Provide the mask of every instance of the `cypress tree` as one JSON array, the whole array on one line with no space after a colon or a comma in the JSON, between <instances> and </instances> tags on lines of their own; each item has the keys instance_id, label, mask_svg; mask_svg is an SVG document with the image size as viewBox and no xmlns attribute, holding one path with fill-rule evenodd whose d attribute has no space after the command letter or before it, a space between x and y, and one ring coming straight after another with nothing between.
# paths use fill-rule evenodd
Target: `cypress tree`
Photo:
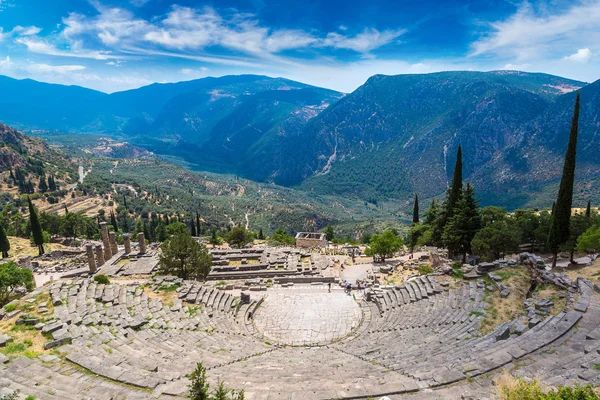
<instances>
[{"instance_id":1,"label":"cypress tree","mask_svg":"<svg viewBox=\"0 0 600 400\"><path fill-rule=\"evenodd\" d=\"M413 211L413 224L418 224L419 222L419 205L418 194L415 194L415 197Z\"/></svg>"},{"instance_id":2,"label":"cypress tree","mask_svg":"<svg viewBox=\"0 0 600 400\"><path fill-rule=\"evenodd\" d=\"M263 240L265 239L264 235L263 230L262 228L259 229L258 238L259 240Z\"/></svg>"},{"instance_id":3,"label":"cypress tree","mask_svg":"<svg viewBox=\"0 0 600 400\"><path fill-rule=\"evenodd\" d=\"M447 206L446 213L446 222L452 217L454 210L459 199L461 194L462 188L462 150L459 144L457 151L456 161L450 192L448 196Z\"/></svg>"},{"instance_id":4,"label":"cypress tree","mask_svg":"<svg viewBox=\"0 0 600 400\"><path fill-rule=\"evenodd\" d=\"M198 236L200 236L204 233L199 216L198 212L196 212L196 218L197 230Z\"/></svg>"},{"instance_id":5,"label":"cypress tree","mask_svg":"<svg viewBox=\"0 0 600 400\"><path fill-rule=\"evenodd\" d=\"M1 223L0 226L0 250L2 257L2 258L6 258L10 255L8 255L8 251L10 250L10 243L9 241L3 225Z\"/></svg>"},{"instance_id":6,"label":"cypress tree","mask_svg":"<svg viewBox=\"0 0 600 400\"><path fill-rule=\"evenodd\" d=\"M551 215L555 214L554 213L555 208L556 204L556 202L554 201L551 208Z\"/></svg>"},{"instance_id":7,"label":"cypress tree","mask_svg":"<svg viewBox=\"0 0 600 400\"><path fill-rule=\"evenodd\" d=\"M191 224L191 236L194 237L198 236L196 231L194 219L192 217Z\"/></svg>"},{"instance_id":8,"label":"cypress tree","mask_svg":"<svg viewBox=\"0 0 600 400\"><path fill-rule=\"evenodd\" d=\"M123 196L124 206L127 211L128 209L126 198L124 194Z\"/></svg>"},{"instance_id":9,"label":"cypress tree","mask_svg":"<svg viewBox=\"0 0 600 400\"><path fill-rule=\"evenodd\" d=\"M569 238L570 222L576 163L576 151L578 131L578 124L580 105L580 94L577 92L568 145L566 152L562 175L555 207L552 216L552 220L548 238L548 246L553 254L552 268L556 266L557 254L561 245L567 242Z\"/></svg>"},{"instance_id":10,"label":"cypress tree","mask_svg":"<svg viewBox=\"0 0 600 400\"><path fill-rule=\"evenodd\" d=\"M40 179L38 186L38 189L43 193L47 191L48 191L48 185L47 185L45 177L41 176Z\"/></svg>"},{"instance_id":11,"label":"cypress tree","mask_svg":"<svg viewBox=\"0 0 600 400\"><path fill-rule=\"evenodd\" d=\"M110 221L111 219L111 224L113 227L115 232L118 232L118 225L116 217L113 210L112 212L111 210Z\"/></svg>"},{"instance_id":12,"label":"cypress tree","mask_svg":"<svg viewBox=\"0 0 600 400\"><path fill-rule=\"evenodd\" d=\"M31 199L28 196L28 201L30 222L34 243L38 248L40 256L44 254L44 246L43 248L44 241L42 229L39 220L36 210L32 203Z\"/></svg>"},{"instance_id":13,"label":"cypress tree","mask_svg":"<svg viewBox=\"0 0 600 400\"><path fill-rule=\"evenodd\" d=\"M67 207L65 203L64 208L65 214L66 216L69 212Z\"/></svg>"},{"instance_id":14,"label":"cypress tree","mask_svg":"<svg viewBox=\"0 0 600 400\"><path fill-rule=\"evenodd\" d=\"M586 218L590 218L591 216L591 202L592 201L588 200L587 206L585 214Z\"/></svg>"},{"instance_id":15,"label":"cypress tree","mask_svg":"<svg viewBox=\"0 0 600 400\"><path fill-rule=\"evenodd\" d=\"M443 236L443 240L447 244L449 252L456 254L462 254L463 262L466 262L466 255L471 252L471 243L476 234L481 228L481 218L478 201L475 198L475 193L473 187L468 183L466 189L461 192L459 199L456 205L456 211L446 225Z\"/></svg>"},{"instance_id":16,"label":"cypress tree","mask_svg":"<svg viewBox=\"0 0 600 400\"><path fill-rule=\"evenodd\" d=\"M147 238L148 241L151 242L151 237L146 220L143 220L143 229L144 237Z\"/></svg>"}]
</instances>

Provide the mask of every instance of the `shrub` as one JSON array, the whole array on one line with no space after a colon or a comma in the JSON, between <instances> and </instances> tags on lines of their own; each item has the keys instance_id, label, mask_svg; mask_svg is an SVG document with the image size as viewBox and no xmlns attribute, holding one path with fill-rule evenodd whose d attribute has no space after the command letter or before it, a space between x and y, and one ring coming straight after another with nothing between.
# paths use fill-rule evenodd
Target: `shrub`
<instances>
[{"instance_id":1,"label":"shrub","mask_svg":"<svg viewBox=\"0 0 600 400\"><path fill-rule=\"evenodd\" d=\"M452 269L457 270L457 269L461 269L462 267L462 262L458 261L454 261L451 265Z\"/></svg>"},{"instance_id":2,"label":"shrub","mask_svg":"<svg viewBox=\"0 0 600 400\"><path fill-rule=\"evenodd\" d=\"M424 275L428 274L433 273L433 267L427 264L422 264L418 266L418 271L420 275Z\"/></svg>"},{"instance_id":3,"label":"shrub","mask_svg":"<svg viewBox=\"0 0 600 400\"><path fill-rule=\"evenodd\" d=\"M496 383L496 392L500 400L600 400L600 397L590 385L583 386L575 385L574 387L564 386L560 386L556 389L545 393L538 381L534 380L528 382L521 378L515 378L506 373L500 377Z\"/></svg>"},{"instance_id":4,"label":"shrub","mask_svg":"<svg viewBox=\"0 0 600 400\"><path fill-rule=\"evenodd\" d=\"M103 284L107 285L110 284L110 280L109 279L106 275L100 274L101 275L97 275L93 278L95 282L99 284Z\"/></svg>"}]
</instances>

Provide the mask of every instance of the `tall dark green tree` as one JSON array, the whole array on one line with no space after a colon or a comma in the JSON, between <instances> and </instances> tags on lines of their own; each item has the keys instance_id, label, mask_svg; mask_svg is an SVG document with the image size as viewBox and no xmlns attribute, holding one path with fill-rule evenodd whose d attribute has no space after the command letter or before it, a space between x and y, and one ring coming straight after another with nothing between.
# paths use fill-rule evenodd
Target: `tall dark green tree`
<instances>
[{"instance_id":1,"label":"tall dark green tree","mask_svg":"<svg viewBox=\"0 0 600 400\"><path fill-rule=\"evenodd\" d=\"M200 219L198 212L196 212L196 218L197 232L198 236L200 236L204 234L204 231L203 231Z\"/></svg>"},{"instance_id":2,"label":"tall dark green tree","mask_svg":"<svg viewBox=\"0 0 600 400\"><path fill-rule=\"evenodd\" d=\"M451 184L450 190L447 201L446 216L446 222L451 218L454 212L454 209L461 195L462 189L462 150L459 144L457 151L456 161L455 166L453 177Z\"/></svg>"},{"instance_id":3,"label":"tall dark green tree","mask_svg":"<svg viewBox=\"0 0 600 400\"><path fill-rule=\"evenodd\" d=\"M260 227L258 235L258 240L264 240L265 238L263 231L262 227L261 229Z\"/></svg>"},{"instance_id":4,"label":"tall dark green tree","mask_svg":"<svg viewBox=\"0 0 600 400\"><path fill-rule=\"evenodd\" d=\"M29 216L32 235L34 243L38 248L39 254L40 256L44 254L44 241L43 232L39 220L37 212L30 198L28 197Z\"/></svg>"},{"instance_id":5,"label":"tall dark green tree","mask_svg":"<svg viewBox=\"0 0 600 400\"><path fill-rule=\"evenodd\" d=\"M570 222L576 163L576 153L578 130L578 123L580 107L580 94L577 93L568 144L564 162L562 175L555 207L552 217L552 222L548 239L548 246L553 254L552 268L556 266L557 255L561 245L567 242L569 238Z\"/></svg>"},{"instance_id":6,"label":"tall dark green tree","mask_svg":"<svg viewBox=\"0 0 600 400\"><path fill-rule=\"evenodd\" d=\"M198 236L197 233L195 225L195 222L193 218L192 218L190 226L191 230L191 236L194 237Z\"/></svg>"},{"instance_id":7,"label":"tall dark green tree","mask_svg":"<svg viewBox=\"0 0 600 400\"><path fill-rule=\"evenodd\" d=\"M328 224L325 228L323 232L326 236L327 241L332 241L335 237L335 232L334 227L330 224Z\"/></svg>"},{"instance_id":8,"label":"tall dark green tree","mask_svg":"<svg viewBox=\"0 0 600 400\"><path fill-rule=\"evenodd\" d=\"M418 194L415 194L415 197L413 209L413 224L415 224L419 223L419 203Z\"/></svg>"},{"instance_id":9,"label":"tall dark green tree","mask_svg":"<svg viewBox=\"0 0 600 400\"><path fill-rule=\"evenodd\" d=\"M38 186L38 189L43 193L48 191L48 186L46 180L47 179L43 176L41 176L40 179Z\"/></svg>"},{"instance_id":10,"label":"tall dark green tree","mask_svg":"<svg viewBox=\"0 0 600 400\"><path fill-rule=\"evenodd\" d=\"M0 250L2 257L2 258L6 258L10 255L8 255L8 251L10 250L10 243L8 237L4 228L3 224L0 224Z\"/></svg>"},{"instance_id":11,"label":"tall dark green tree","mask_svg":"<svg viewBox=\"0 0 600 400\"><path fill-rule=\"evenodd\" d=\"M591 200L588 200L587 206L585 214L586 218L590 218L591 216Z\"/></svg>"},{"instance_id":12,"label":"tall dark green tree","mask_svg":"<svg viewBox=\"0 0 600 400\"><path fill-rule=\"evenodd\" d=\"M110 218L111 224L113 227L115 232L118 232L118 223L116 217L114 213L115 212L111 210Z\"/></svg>"},{"instance_id":13,"label":"tall dark green tree","mask_svg":"<svg viewBox=\"0 0 600 400\"><path fill-rule=\"evenodd\" d=\"M466 189L462 192L456 205L455 212L445 227L443 236L443 240L451 254L461 254L464 262L466 262L466 256L471 250L471 243L476 234L481 228L481 217L478 202L475 198L475 193L473 187L468 183Z\"/></svg>"}]
</instances>

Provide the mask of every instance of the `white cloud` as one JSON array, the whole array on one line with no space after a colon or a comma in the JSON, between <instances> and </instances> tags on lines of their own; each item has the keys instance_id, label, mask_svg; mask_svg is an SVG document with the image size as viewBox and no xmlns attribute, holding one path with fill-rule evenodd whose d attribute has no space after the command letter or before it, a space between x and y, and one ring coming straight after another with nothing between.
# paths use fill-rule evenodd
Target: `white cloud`
<instances>
[{"instance_id":1,"label":"white cloud","mask_svg":"<svg viewBox=\"0 0 600 400\"><path fill-rule=\"evenodd\" d=\"M86 66L76 65L50 65L42 63L32 63L25 67L29 72L36 73L47 73L68 74L86 69Z\"/></svg>"},{"instance_id":2,"label":"white cloud","mask_svg":"<svg viewBox=\"0 0 600 400\"><path fill-rule=\"evenodd\" d=\"M10 57L7 55L5 59L0 61L0 69L10 68L13 63L12 64Z\"/></svg>"},{"instance_id":3,"label":"white cloud","mask_svg":"<svg viewBox=\"0 0 600 400\"><path fill-rule=\"evenodd\" d=\"M36 35L41 32L41 28L34 26L22 27L24 26L16 26L11 32L20 36L27 36Z\"/></svg>"},{"instance_id":4,"label":"white cloud","mask_svg":"<svg viewBox=\"0 0 600 400\"><path fill-rule=\"evenodd\" d=\"M22 37L15 40L16 43L25 45L30 52L54 56L81 58L86 58L100 60L105 60L119 58L124 58L120 56L113 55L105 51L95 51L81 50L77 49L77 42L74 43L74 48L67 50L62 50L57 48L52 44L39 39L31 39L28 37Z\"/></svg>"},{"instance_id":5,"label":"white cloud","mask_svg":"<svg viewBox=\"0 0 600 400\"><path fill-rule=\"evenodd\" d=\"M587 63L592 57L592 53L590 49L586 48L582 49L579 49L576 53L569 56L564 57L564 60L576 62L581 63Z\"/></svg>"},{"instance_id":6,"label":"white cloud","mask_svg":"<svg viewBox=\"0 0 600 400\"><path fill-rule=\"evenodd\" d=\"M348 49L363 53L367 53L391 42L407 31L405 30L388 30L381 32L375 29L365 29L363 32L352 37L342 35L338 33L330 32L323 41L323 45L341 49Z\"/></svg>"},{"instance_id":7,"label":"white cloud","mask_svg":"<svg viewBox=\"0 0 600 400\"><path fill-rule=\"evenodd\" d=\"M350 50L363 54L369 54L374 50L397 39L405 30L386 30L381 32L374 28L365 29L356 35L334 32L323 34L294 29L271 29L262 25L254 15L244 14L229 10L221 14L212 7L196 8L175 6L164 16L146 20L137 17L130 11L123 8L103 6L98 0L89 0L98 13L92 17L77 13L71 13L62 20L63 24L58 32L45 37L39 37L37 28L33 27L16 39L16 43L25 45L30 51L47 55L93 58L101 60L119 58L119 54L136 54L137 49L143 54L175 52L183 56L215 57L212 47L219 47L229 50L238 55L245 55L281 63L295 63L290 57L282 58L278 54L287 50L329 48Z\"/></svg>"},{"instance_id":8,"label":"white cloud","mask_svg":"<svg viewBox=\"0 0 600 400\"><path fill-rule=\"evenodd\" d=\"M528 60L547 58L556 58L556 54L565 53L574 48L583 48L590 43L596 44L600 42L600 30L597 25L600 20L600 0L582 0L571 4L570 8L558 10L553 13L544 8L536 9L528 2L524 2L515 14L503 21L497 21L489 24L490 32L485 36L472 43L471 56L485 55L502 56L513 58L521 62Z\"/></svg>"},{"instance_id":9,"label":"white cloud","mask_svg":"<svg viewBox=\"0 0 600 400\"><path fill-rule=\"evenodd\" d=\"M189 68L183 68L181 69L181 73L185 75L202 76L206 76L206 75L209 70L210 69L206 67L202 67L197 69Z\"/></svg>"}]
</instances>

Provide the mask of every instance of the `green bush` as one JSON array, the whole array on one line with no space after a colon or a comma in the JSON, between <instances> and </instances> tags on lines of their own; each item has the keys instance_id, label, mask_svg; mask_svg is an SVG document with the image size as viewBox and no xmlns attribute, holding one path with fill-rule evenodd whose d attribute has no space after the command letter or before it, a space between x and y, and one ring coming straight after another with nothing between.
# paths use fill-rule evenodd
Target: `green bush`
<instances>
[{"instance_id":1,"label":"green bush","mask_svg":"<svg viewBox=\"0 0 600 400\"><path fill-rule=\"evenodd\" d=\"M420 264L418 268L418 271L420 275L424 275L428 274L433 273L433 267L427 264Z\"/></svg>"},{"instance_id":2,"label":"green bush","mask_svg":"<svg viewBox=\"0 0 600 400\"><path fill-rule=\"evenodd\" d=\"M95 282L99 284L103 284L107 285L110 284L110 280L109 279L106 275L100 274L101 275L97 275L93 278Z\"/></svg>"},{"instance_id":3,"label":"green bush","mask_svg":"<svg viewBox=\"0 0 600 400\"><path fill-rule=\"evenodd\" d=\"M596 393L591 385L582 386L576 385L573 387L565 386L561 386L544 394L541 386L538 381L534 380L529 382L521 378L514 378L507 374L499 378L497 385L497 392L499 399L504 400L600 400L600 396Z\"/></svg>"},{"instance_id":4,"label":"green bush","mask_svg":"<svg viewBox=\"0 0 600 400\"><path fill-rule=\"evenodd\" d=\"M457 270L453 270L452 274L455 278L459 279L463 279L464 273L465 272L461 269L455 269Z\"/></svg>"},{"instance_id":5,"label":"green bush","mask_svg":"<svg viewBox=\"0 0 600 400\"><path fill-rule=\"evenodd\" d=\"M16 304L9 304L5 306L4 307L5 311L9 313L15 310L16 310L17 306Z\"/></svg>"},{"instance_id":6,"label":"green bush","mask_svg":"<svg viewBox=\"0 0 600 400\"><path fill-rule=\"evenodd\" d=\"M462 262L458 261L456 261L451 264L452 269L457 270L457 269L461 269L462 267Z\"/></svg>"}]
</instances>

